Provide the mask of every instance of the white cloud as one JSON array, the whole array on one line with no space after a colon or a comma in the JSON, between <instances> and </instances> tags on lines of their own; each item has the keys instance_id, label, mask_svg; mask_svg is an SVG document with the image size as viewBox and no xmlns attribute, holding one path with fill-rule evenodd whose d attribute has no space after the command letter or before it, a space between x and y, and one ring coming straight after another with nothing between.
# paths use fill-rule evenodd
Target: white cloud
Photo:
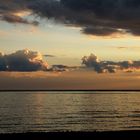
<instances>
[{"instance_id":1,"label":"white cloud","mask_svg":"<svg viewBox=\"0 0 140 140\"><path fill-rule=\"evenodd\" d=\"M10 54L6 55L5 55L1 53L0 54L0 71L34 71L43 70L47 70L48 66L47 62L43 60L43 57L41 53L33 51L26 49L24 50L20 50Z\"/></svg>"},{"instance_id":2,"label":"white cloud","mask_svg":"<svg viewBox=\"0 0 140 140\"><path fill-rule=\"evenodd\" d=\"M92 54L88 55L90 56L84 56L82 59L82 65L83 63L86 67L94 69L97 73L103 73L105 72L114 73L118 70L131 70L131 71L135 69L139 69L140 67L140 61L129 61L131 60L127 61L116 62L110 61L100 61L96 55Z\"/></svg>"}]
</instances>

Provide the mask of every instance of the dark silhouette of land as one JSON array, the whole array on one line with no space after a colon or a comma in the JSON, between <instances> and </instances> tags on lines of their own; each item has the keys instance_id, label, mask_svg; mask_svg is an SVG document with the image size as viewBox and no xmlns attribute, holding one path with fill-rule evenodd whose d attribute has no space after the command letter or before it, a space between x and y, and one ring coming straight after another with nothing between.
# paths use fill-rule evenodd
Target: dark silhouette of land
<instances>
[{"instance_id":1,"label":"dark silhouette of land","mask_svg":"<svg viewBox=\"0 0 140 140\"><path fill-rule=\"evenodd\" d=\"M103 89L99 90L87 90L75 89L77 90L73 89L75 90L69 89L64 90L62 89L58 89L54 90L56 89L42 90L43 89L34 90L26 89L28 90L23 89L22 91L22 89L20 90L16 89L18 90L10 90L4 89L6 90L0 90L0 92L39 92L40 91L45 92L49 91L54 92L52 91L57 92L57 91L60 92L64 92L62 91L67 92L76 91L76 92L80 91L78 92L86 91L84 92L88 91L86 92L93 92L91 91L96 92L140 92L140 89L136 90L127 90L123 89L115 90L101 90Z\"/></svg>"},{"instance_id":2,"label":"dark silhouette of land","mask_svg":"<svg viewBox=\"0 0 140 140\"><path fill-rule=\"evenodd\" d=\"M11 134L2 134L0 135L0 139L3 138L15 138L20 139L18 138L23 138L23 139L27 138L31 137L29 138L42 139L40 140L45 139L57 139L55 140L59 139L61 140L63 137L65 140L69 139L74 140L72 139L77 139L82 138L87 140L91 139L95 140L93 139L112 139L110 140L118 139L116 140L128 138L135 140L138 139L140 139L140 130L136 130L138 131L120 131L104 132L50 132L46 133L44 132L40 133L42 132L32 133L33 132L29 133L25 133Z\"/></svg>"}]
</instances>

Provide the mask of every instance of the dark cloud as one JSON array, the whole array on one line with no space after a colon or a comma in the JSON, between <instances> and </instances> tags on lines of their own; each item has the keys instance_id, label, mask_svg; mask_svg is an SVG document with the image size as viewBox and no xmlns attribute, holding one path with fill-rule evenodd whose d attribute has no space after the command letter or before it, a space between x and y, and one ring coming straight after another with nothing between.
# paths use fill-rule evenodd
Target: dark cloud
<instances>
[{"instance_id":1,"label":"dark cloud","mask_svg":"<svg viewBox=\"0 0 140 140\"><path fill-rule=\"evenodd\" d=\"M82 32L88 34L104 36L113 34L114 33L130 33L136 35L140 35L140 1L138 0L4 0L6 1L0 0L0 13L2 17L6 14L7 16L7 14L11 15L13 12L30 10L34 14L44 18L44 17L50 19L55 19L55 20L63 23L70 26L79 26L82 28ZM0 19L5 20L5 17ZM122 29L124 30L119 30Z\"/></svg>"},{"instance_id":2,"label":"dark cloud","mask_svg":"<svg viewBox=\"0 0 140 140\"><path fill-rule=\"evenodd\" d=\"M1 17L1 21L2 20L12 23L20 23L29 24L29 20L28 22L27 20L22 18L18 16L7 14L8 15L4 15Z\"/></svg>"},{"instance_id":3,"label":"dark cloud","mask_svg":"<svg viewBox=\"0 0 140 140\"><path fill-rule=\"evenodd\" d=\"M46 54L47 55L42 55L45 57L56 57L54 55Z\"/></svg>"},{"instance_id":4,"label":"dark cloud","mask_svg":"<svg viewBox=\"0 0 140 140\"><path fill-rule=\"evenodd\" d=\"M1 0L0 1L0 20L6 21L10 23L19 23L28 24L37 25L40 23L37 21L30 21L27 19L21 16L20 16L17 14L15 13L19 13L31 10L27 7L27 0L3 0L5 1Z\"/></svg>"},{"instance_id":5,"label":"dark cloud","mask_svg":"<svg viewBox=\"0 0 140 140\"><path fill-rule=\"evenodd\" d=\"M48 66L47 62L43 61L42 56L39 52L36 52L32 51L25 49L27 50L21 50L11 54L5 55L1 53L0 54L0 71L32 71L47 70Z\"/></svg>"},{"instance_id":6,"label":"dark cloud","mask_svg":"<svg viewBox=\"0 0 140 140\"><path fill-rule=\"evenodd\" d=\"M82 64L84 64L87 68L91 68L98 73L103 73L105 72L114 73L118 70L122 70L131 71L135 69L140 69L140 61L123 61L119 62L109 61L100 61L96 55L92 54L88 55L90 56L84 56L82 59Z\"/></svg>"},{"instance_id":7,"label":"dark cloud","mask_svg":"<svg viewBox=\"0 0 140 140\"><path fill-rule=\"evenodd\" d=\"M82 28L84 33L89 34L106 36L104 35L110 35L114 33L125 33L125 32L134 34L135 35L139 35L140 33L140 29L139 31L140 25L140 1L138 0L86 0L82 0L78 1L74 0L63 0L59 1L51 0L40 0L42 1L38 1L30 3L29 6L34 12L39 14L40 16L50 18L54 18L54 19L62 22L68 25L77 26L83 27ZM123 32L122 30L118 29L123 29Z\"/></svg>"},{"instance_id":8,"label":"dark cloud","mask_svg":"<svg viewBox=\"0 0 140 140\"><path fill-rule=\"evenodd\" d=\"M1 71L5 71L6 70L6 66L4 56L1 52L0 54L0 69Z\"/></svg>"},{"instance_id":9,"label":"dark cloud","mask_svg":"<svg viewBox=\"0 0 140 140\"><path fill-rule=\"evenodd\" d=\"M97 57L96 55L92 54L91 55L87 57L88 56L84 56L82 59L82 64L84 64L88 67L90 68L94 68L95 71L99 73L103 73L103 69L100 62Z\"/></svg>"},{"instance_id":10,"label":"dark cloud","mask_svg":"<svg viewBox=\"0 0 140 140\"><path fill-rule=\"evenodd\" d=\"M113 33L122 33L122 32L114 28L103 27L99 26L101 27L97 26L94 26L96 27L87 27L83 28L83 33L88 34L96 34L98 36L104 36L111 35Z\"/></svg>"},{"instance_id":11,"label":"dark cloud","mask_svg":"<svg viewBox=\"0 0 140 140\"><path fill-rule=\"evenodd\" d=\"M54 71L60 71L58 72L68 71L69 67L64 65L52 65L52 66L51 70Z\"/></svg>"}]
</instances>

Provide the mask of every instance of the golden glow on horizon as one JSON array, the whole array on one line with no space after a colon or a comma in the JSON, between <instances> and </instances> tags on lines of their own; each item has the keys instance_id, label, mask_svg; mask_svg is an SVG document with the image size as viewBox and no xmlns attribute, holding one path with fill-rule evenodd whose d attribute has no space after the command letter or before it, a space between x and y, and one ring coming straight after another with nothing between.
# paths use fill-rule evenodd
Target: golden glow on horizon
<instances>
[{"instance_id":1,"label":"golden glow on horizon","mask_svg":"<svg viewBox=\"0 0 140 140\"><path fill-rule=\"evenodd\" d=\"M12 14L19 17L23 17L28 16L31 14L31 11L19 11Z\"/></svg>"},{"instance_id":2,"label":"golden glow on horizon","mask_svg":"<svg viewBox=\"0 0 140 140\"><path fill-rule=\"evenodd\" d=\"M0 74L3 74L3 77L7 77L20 78L41 78L46 79L48 77L56 77L60 76L61 72L48 72L39 71L35 72L0 72Z\"/></svg>"},{"instance_id":3,"label":"golden glow on horizon","mask_svg":"<svg viewBox=\"0 0 140 140\"><path fill-rule=\"evenodd\" d=\"M58 73L38 72L29 72L25 73L21 72L22 73L16 72L0 72L0 76L2 80L0 80L0 86L1 84L0 90L5 89L3 88L10 89L33 89L31 90L38 89L86 89L135 89L140 89L140 83L139 72L128 73L124 72L119 72L112 74L107 73L99 74L96 73L92 71L80 71L76 70L78 71L73 71L61 73L62 74ZM13 83L13 79L14 77L14 81Z\"/></svg>"}]
</instances>

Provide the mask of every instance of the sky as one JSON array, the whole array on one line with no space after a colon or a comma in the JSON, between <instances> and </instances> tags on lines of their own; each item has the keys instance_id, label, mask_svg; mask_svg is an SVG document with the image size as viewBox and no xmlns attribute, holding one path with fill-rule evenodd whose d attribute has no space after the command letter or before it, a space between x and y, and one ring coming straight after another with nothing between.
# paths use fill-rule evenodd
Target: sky
<instances>
[{"instance_id":1,"label":"sky","mask_svg":"<svg viewBox=\"0 0 140 140\"><path fill-rule=\"evenodd\" d=\"M139 89L140 86L139 81L140 57L140 11L140 1L138 0L90 0L81 0L79 1L71 0L6 0L0 0L0 76L2 80L0 80L0 90L9 89L69 89ZM12 84L11 82L14 77L14 81ZM105 80L109 83L104 84ZM19 87L16 86L18 82Z\"/></svg>"}]
</instances>

